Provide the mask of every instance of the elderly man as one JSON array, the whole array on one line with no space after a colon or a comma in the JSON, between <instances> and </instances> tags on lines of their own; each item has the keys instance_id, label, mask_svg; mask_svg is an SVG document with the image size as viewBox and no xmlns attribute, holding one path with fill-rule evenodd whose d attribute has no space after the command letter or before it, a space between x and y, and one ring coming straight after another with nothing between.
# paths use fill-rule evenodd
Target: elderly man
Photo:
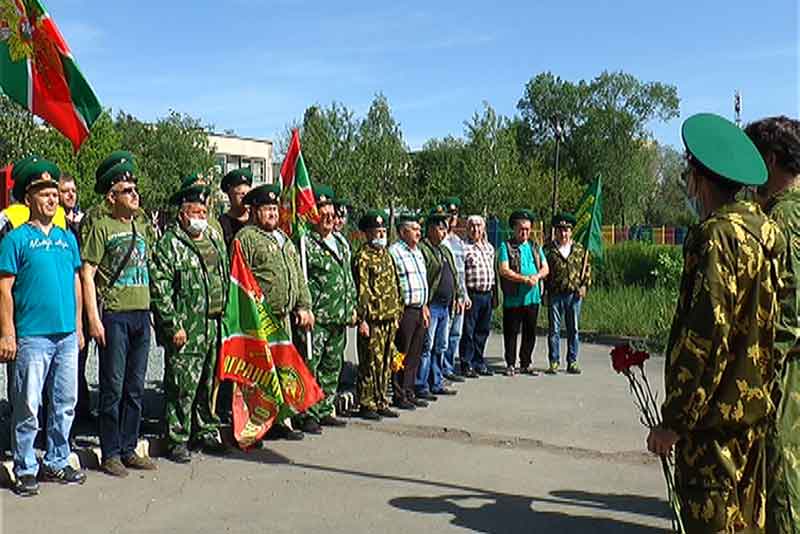
<instances>
[{"instance_id":1,"label":"elderly man","mask_svg":"<svg viewBox=\"0 0 800 534\"><path fill-rule=\"evenodd\" d=\"M676 490L681 503L682 520L687 532L764 532L765 522L767 477L764 440L776 410L770 396L775 383L776 362L773 354L778 307L777 291L787 245L780 228L754 203L735 199L742 186L762 186L768 177L765 164L752 142L736 125L717 115L703 113L687 118L681 129L687 153L686 194L697 208L701 223L692 229L684 244L684 264L678 303L666 351L665 378L665 399L661 409L664 423L650 431L647 441L649 451L661 455L676 447Z\"/></svg>"},{"instance_id":2,"label":"elderly man","mask_svg":"<svg viewBox=\"0 0 800 534\"><path fill-rule=\"evenodd\" d=\"M467 238L464 244L465 284L471 306L465 310L464 329L459 348L462 374L469 378L476 378L482 375L492 375L485 362L485 348L490 332L493 306L492 297L496 282L495 267L495 249L486 239L485 220L480 216L474 215L467 218Z\"/></svg>"},{"instance_id":3,"label":"elderly man","mask_svg":"<svg viewBox=\"0 0 800 534\"><path fill-rule=\"evenodd\" d=\"M313 187L319 218L312 231L302 238L306 240L308 275L308 286L315 320L311 342L311 354L308 353L303 329L297 334L295 344L304 356L309 369L314 375L325 395L322 400L297 417L303 431L314 434L320 433L322 426L345 426L345 421L334 416L334 403L343 362L346 342L346 327L355 323L355 290L352 277L350 251L349 246L343 236L334 234L335 209L333 203L334 193L330 187L319 184Z\"/></svg>"},{"instance_id":4,"label":"elderly man","mask_svg":"<svg viewBox=\"0 0 800 534\"><path fill-rule=\"evenodd\" d=\"M770 426L767 441L767 469L769 473L766 529L768 533L796 533L800 523L800 466L797 461L800 456L800 436L796 430L800 420L800 121L784 116L763 119L748 125L745 131L754 143L766 163L768 174L767 182L758 189L758 198L765 211L779 226L790 246L785 259L784 290L781 295L779 317L775 324L776 332L774 359L777 365L778 381L773 391L773 400L777 410L774 424Z\"/></svg>"},{"instance_id":5,"label":"elderly man","mask_svg":"<svg viewBox=\"0 0 800 534\"><path fill-rule=\"evenodd\" d=\"M229 274L225 245L222 235L209 224L206 202L210 191L206 185L190 185L179 190L169 199L171 204L180 208L177 218L167 229L156 245L153 255L150 284L152 304L158 338L165 351L165 371L164 378L166 435L170 459L177 463L187 463L191 460L190 445L211 454L224 454L226 450L219 437L219 420L212 410L212 393L220 340L220 322L223 311Z\"/></svg>"},{"instance_id":6,"label":"elderly man","mask_svg":"<svg viewBox=\"0 0 800 534\"><path fill-rule=\"evenodd\" d=\"M397 218L397 226L400 238L389 249L397 271L400 289L404 307L397 333L395 343L398 351L405 356L401 367L393 373L393 386L394 404L397 408L408 410L428 406L425 400L416 398L415 391L416 376L419 367L425 332L430 322L430 313L427 305L429 292L425 260L418 246L421 236L421 225L418 217L404 215Z\"/></svg>"},{"instance_id":7,"label":"elderly man","mask_svg":"<svg viewBox=\"0 0 800 534\"><path fill-rule=\"evenodd\" d=\"M68 462L70 453L69 436L77 394L77 353L84 343L81 322L81 290L78 274L80 259L76 240L71 233L54 225L53 220L58 204L58 179L60 172L56 165L37 156L31 156L14 164L14 197L24 199L30 210L30 220L5 236L0 247L0 361L16 360L12 377L12 446L15 479L13 490L22 497L38 494L37 473L43 480L69 484L82 484L86 478L85 474L72 468ZM47 448L41 473L34 449L34 442L38 428L37 414L44 396L48 397L47 418Z\"/></svg>"},{"instance_id":8,"label":"elderly man","mask_svg":"<svg viewBox=\"0 0 800 534\"><path fill-rule=\"evenodd\" d=\"M247 223L249 219L249 214L248 207L242 202L252 186L253 176L250 168L233 169L225 175L221 182L221 190L228 196L230 207L228 211L219 217L219 222L222 229L225 243L229 250L230 245L234 237Z\"/></svg>"},{"instance_id":9,"label":"elderly man","mask_svg":"<svg viewBox=\"0 0 800 534\"><path fill-rule=\"evenodd\" d=\"M403 302L399 291L396 268L387 247L387 219L385 213L379 210L369 210L359 221L359 229L365 233L366 241L353 258L353 273L357 294L357 314L358 336L357 344L359 364L357 391L360 405L360 417L369 420L378 420L382 417L396 418L398 414L389 408L388 387L391 374L391 365L396 355L394 341L403 308Z\"/></svg>"},{"instance_id":10,"label":"elderly man","mask_svg":"<svg viewBox=\"0 0 800 534\"><path fill-rule=\"evenodd\" d=\"M128 469L153 470L157 467L149 458L136 455L141 420L144 385L150 346L150 279L148 262L155 237L151 225L142 222L133 156L124 150L113 153L100 164L96 173L95 191L105 197L106 208L92 218L89 226L82 231L83 241L81 252L83 263L81 274L90 335L98 343L100 368L100 407L99 428L102 457L101 469L112 476L123 477L128 475Z\"/></svg>"},{"instance_id":11,"label":"elderly man","mask_svg":"<svg viewBox=\"0 0 800 534\"><path fill-rule=\"evenodd\" d=\"M459 222L459 212L461 205L461 200L457 197L448 197L441 203L449 215L448 224L448 233L444 240L444 244L451 252L455 261L457 283L463 296L455 305L449 327L447 347L443 357L442 371L444 378L452 382L463 382L464 378L456 374L455 356L458 352L463 329L464 312L471 304L465 285L464 242L456 232Z\"/></svg>"}]
</instances>

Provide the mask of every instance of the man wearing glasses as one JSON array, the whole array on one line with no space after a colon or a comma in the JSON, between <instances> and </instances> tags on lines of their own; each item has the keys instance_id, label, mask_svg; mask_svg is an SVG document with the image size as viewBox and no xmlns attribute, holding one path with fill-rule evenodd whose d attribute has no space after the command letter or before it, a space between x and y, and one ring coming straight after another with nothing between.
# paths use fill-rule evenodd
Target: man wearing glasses
<instances>
[{"instance_id":1,"label":"man wearing glasses","mask_svg":"<svg viewBox=\"0 0 800 534\"><path fill-rule=\"evenodd\" d=\"M81 275L85 297L90 335L99 345L100 381L99 430L102 454L101 469L112 476L127 477L128 469L153 470L156 465L146 457L138 456L135 451L139 434L145 378L150 342L150 301L148 259L155 236L151 226L141 222L133 156L127 151L116 151L102 162L96 172L95 192L104 196L107 208L94 219L84 233Z\"/></svg>"}]
</instances>

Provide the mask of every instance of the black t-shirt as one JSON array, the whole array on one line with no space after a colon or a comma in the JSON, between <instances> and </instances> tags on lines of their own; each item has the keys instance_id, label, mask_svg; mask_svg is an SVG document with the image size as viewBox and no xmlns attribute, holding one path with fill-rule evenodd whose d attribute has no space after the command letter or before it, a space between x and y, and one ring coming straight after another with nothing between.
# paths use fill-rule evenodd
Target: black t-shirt
<instances>
[{"instance_id":1,"label":"black t-shirt","mask_svg":"<svg viewBox=\"0 0 800 534\"><path fill-rule=\"evenodd\" d=\"M451 304L455 287L455 280L448 261L443 257L440 282L431 302L443 306L448 306Z\"/></svg>"},{"instance_id":2,"label":"black t-shirt","mask_svg":"<svg viewBox=\"0 0 800 534\"><path fill-rule=\"evenodd\" d=\"M245 226L245 224L237 219L232 217L227 213L225 213L218 219L223 232L223 237L229 253L230 251L230 247L234 237L239 230Z\"/></svg>"}]
</instances>

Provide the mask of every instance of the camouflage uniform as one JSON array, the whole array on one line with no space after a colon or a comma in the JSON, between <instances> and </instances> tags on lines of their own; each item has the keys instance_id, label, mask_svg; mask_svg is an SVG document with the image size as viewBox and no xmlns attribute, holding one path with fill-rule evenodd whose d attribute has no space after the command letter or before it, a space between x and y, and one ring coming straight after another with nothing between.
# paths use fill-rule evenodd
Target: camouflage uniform
<instances>
[{"instance_id":1,"label":"camouflage uniform","mask_svg":"<svg viewBox=\"0 0 800 534\"><path fill-rule=\"evenodd\" d=\"M766 482L765 465L765 437L768 420L774 409L769 397L775 373L773 357L774 325L778 309L776 293L781 258L786 245L780 230L756 205L749 202L733 202L718 209L700 225L692 229L684 245L684 266L678 303L667 348L665 375L666 398L662 407L663 426L681 436L676 447L676 482L687 532L731 532L746 528L762 532L765 519Z\"/></svg>"},{"instance_id":2,"label":"camouflage uniform","mask_svg":"<svg viewBox=\"0 0 800 534\"><path fill-rule=\"evenodd\" d=\"M308 356L304 332L296 332L295 344L303 355L309 368L325 394L325 398L308 410L306 414L317 421L328 415L332 415L341 371L346 343L346 326L352 323L356 300L355 289L350 265L351 261L349 246L343 237L331 233L331 238L335 240L338 251L334 251L316 232L312 231L304 237L307 249L308 286L311 297L315 323L312 333L312 354Z\"/></svg>"},{"instance_id":3,"label":"camouflage uniform","mask_svg":"<svg viewBox=\"0 0 800 534\"><path fill-rule=\"evenodd\" d=\"M388 387L391 376L391 362L396 353L394 342L398 324L403 311L403 302L400 294L395 265L386 247L380 248L365 244L360 249L353 259L353 275L358 296L357 313L357 322L366 321L369 327L369 337L358 335L357 344L359 362L358 385L358 396L361 408L375 411L389 408Z\"/></svg>"},{"instance_id":4,"label":"camouflage uniform","mask_svg":"<svg viewBox=\"0 0 800 534\"><path fill-rule=\"evenodd\" d=\"M215 265L209 265L197 243L191 239L176 223L172 223L156 245L151 268L151 299L159 344L165 348L165 417L167 436L172 445L185 444L190 440L217 439L219 420L211 410L213 385L219 348L220 319L224 304L229 276L229 264L222 235L210 225L202 238L208 240L216 257ZM186 344L178 350L173 344L173 336L182 329L186 332ZM215 304L217 309L208 309Z\"/></svg>"},{"instance_id":5,"label":"camouflage uniform","mask_svg":"<svg viewBox=\"0 0 800 534\"><path fill-rule=\"evenodd\" d=\"M767 510L767 533L800 534L800 298L800 289L798 285L800 274L800 186L795 186L776 195L766 206L766 212L778 223L788 244L780 307L780 315L776 325L775 351L779 377L772 397L777 407L776 423L770 430L767 441L767 469L770 475Z\"/></svg>"}]
</instances>

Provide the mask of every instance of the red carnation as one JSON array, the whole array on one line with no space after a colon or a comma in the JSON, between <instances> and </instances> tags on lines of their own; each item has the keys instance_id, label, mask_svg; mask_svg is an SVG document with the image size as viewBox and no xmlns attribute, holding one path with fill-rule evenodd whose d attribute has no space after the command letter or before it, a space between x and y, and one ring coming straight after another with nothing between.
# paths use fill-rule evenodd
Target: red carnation
<instances>
[{"instance_id":1,"label":"red carnation","mask_svg":"<svg viewBox=\"0 0 800 534\"><path fill-rule=\"evenodd\" d=\"M621 373L628 371L631 365L629 362L633 352L629 344L617 345L611 352L612 366L616 372Z\"/></svg>"},{"instance_id":2,"label":"red carnation","mask_svg":"<svg viewBox=\"0 0 800 534\"><path fill-rule=\"evenodd\" d=\"M645 361L650 358L650 354L645 351L634 351L628 358L628 366L636 366L643 367Z\"/></svg>"}]
</instances>

